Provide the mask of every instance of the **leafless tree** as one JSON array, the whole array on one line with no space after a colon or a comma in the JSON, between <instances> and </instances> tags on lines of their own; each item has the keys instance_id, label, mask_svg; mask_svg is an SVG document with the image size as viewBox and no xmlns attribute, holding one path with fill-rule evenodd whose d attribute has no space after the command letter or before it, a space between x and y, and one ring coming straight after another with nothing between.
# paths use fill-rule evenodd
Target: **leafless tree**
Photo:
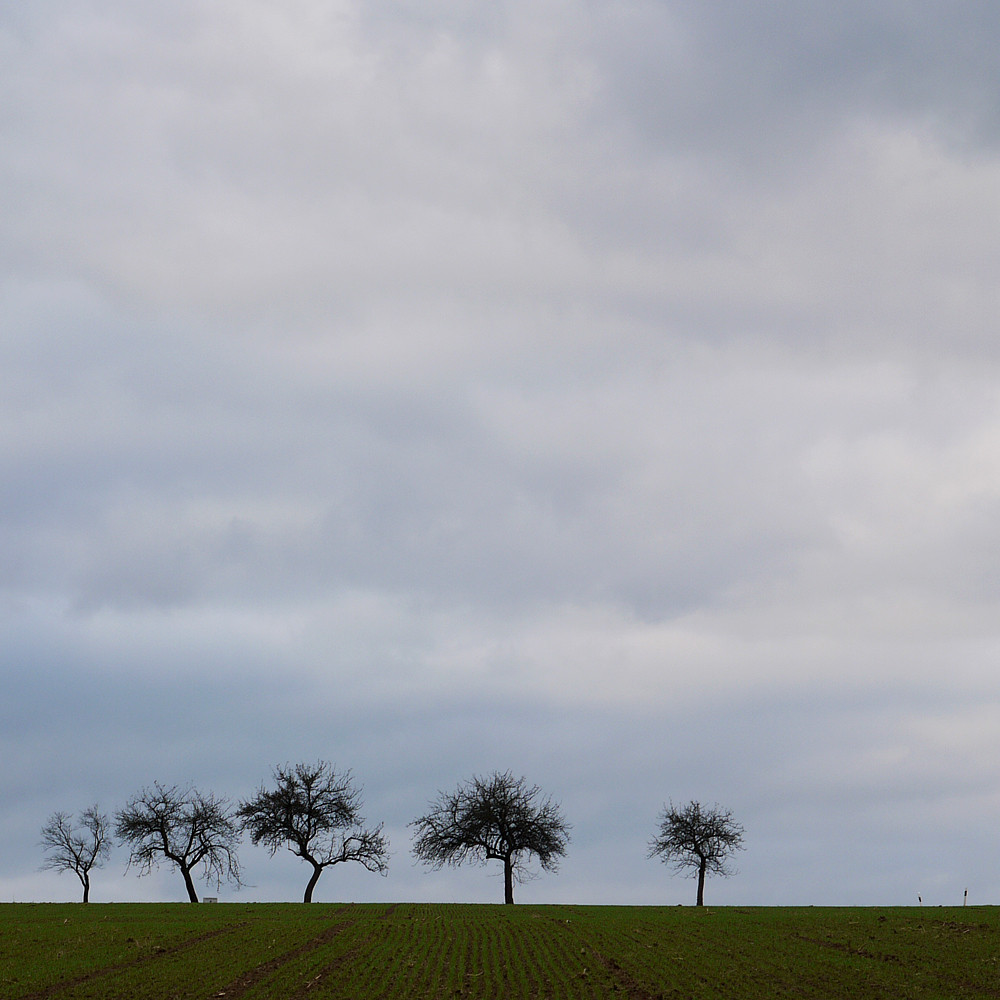
<instances>
[{"instance_id":1,"label":"leafless tree","mask_svg":"<svg viewBox=\"0 0 1000 1000\"><path fill-rule=\"evenodd\" d=\"M546 871L557 871L559 858L567 852L570 827L562 817L559 807L551 798L540 800L540 787L528 785L524 777L516 778L509 771L484 777L475 776L450 793L440 793L429 812L410 823L417 830L412 850L419 860L439 870L443 865L456 866L467 861L483 864L493 859L503 863L505 904L513 904L513 884L531 876L528 861L533 854Z\"/></svg>"},{"instance_id":2,"label":"leafless tree","mask_svg":"<svg viewBox=\"0 0 1000 1000\"><path fill-rule=\"evenodd\" d=\"M181 871L190 902L198 903L192 875L200 865L202 878L220 888L224 879L238 886L242 885L236 848L239 840L239 830L227 799L201 793L192 788L168 787L155 783L151 789L144 789L130 799L124 808L116 813L116 837L132 847L128 865L138 865L140 875L146 875L164 859Z\"/></svg>"},{"instance_id":3,"label":"leafless tree","mask_svg":"<svg viewBox=\"0 0 1000 1000\"><path fill-rule=\"evenodd\" d=\"M300 763L293 766L275 767L273 774L276 787L269 789L262 786L254 798L240 803L238 814L253 843L266 845L273 856L282 845L313 867L304 894L304 902L310 903L315 885L325 869L338 863L357 862L370 871L386 875L388 843L381 824L371 829L364 828L365 819L361 816L362 791L355 787L350 770L339 772L326 760L313 764Z\"/></svg>"},{"instance_id":4,"label":"leafless tree","mask_svg":"<svg viewBox=\"0 0 1000 1000\"><path fill-rule=\"evenodd\" d=\"M39 870L74 871L83 886L83 903L89 902L91 869L100 867L110 853L110 820L96 804L82 811L79 818L79 827L75 826L71 815L63 812L55 812L41 829L41 843L47 855Z\"/></svg>"},{"instance_id":5,"label":"leafless tree","mask_svg":"<svg viewBox=\"0 0 1000 1000\"><path fill-rule=\"evenodd\" d=\"M649 858L659 856L664 863L672 864L677 872L691 871L698 880L696 905L704 906L704 884L707 873L729 876L734 873L727 863L733 852L743 849L744 828L733 819L731 811L720 808L717 804L710 808L705 808L697 801L693 800L683 807L675 807L672 802L665 806L660 820L659 833L649 842Z\"/></svg>"}]
</instances>

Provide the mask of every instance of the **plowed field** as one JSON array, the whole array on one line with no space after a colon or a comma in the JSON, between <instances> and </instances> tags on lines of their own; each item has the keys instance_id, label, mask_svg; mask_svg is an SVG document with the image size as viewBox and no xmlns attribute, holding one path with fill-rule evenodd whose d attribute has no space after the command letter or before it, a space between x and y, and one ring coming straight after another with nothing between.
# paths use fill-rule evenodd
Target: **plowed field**
<instances>
[{"instance_id":1,"label":"plowed field","mask_svg":"<svg viewBox=\"0 0 1000 1000\"><path fill-rule=\"evenodd\" d=\"M1000 910L992 908L696 908L383 904L0 904L0 999L11 1000L107 1000L113 998L172 1000L311 998L441 998L479 1000L537 998L649 1000L653 998L877 998L907 1000L1000 997Z\"/></svg>"}]
</instances>

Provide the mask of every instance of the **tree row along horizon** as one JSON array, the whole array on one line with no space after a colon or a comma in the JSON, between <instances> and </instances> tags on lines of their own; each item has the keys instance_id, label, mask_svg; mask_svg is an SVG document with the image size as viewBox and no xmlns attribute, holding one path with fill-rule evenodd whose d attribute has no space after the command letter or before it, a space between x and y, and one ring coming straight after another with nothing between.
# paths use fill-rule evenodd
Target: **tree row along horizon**
<instances>
[{"instance_id":1,"label":"tree row along horizon","mask_svg":"<svg viewBox=\"0 0 1000 1000\"><path fill-rule=\"evenodd\" d=\"M233 806L228 799L177 785L165 786L157 782L132 796L112 820L95 805L82 811L76 824L70 814L56 811L43 826L41 844L47 854L40 870L73 871L82 883L84 904L89 901L92 869L100 868L110 855L112 835L131 850L126 869L135 865L141 877L166 862L181 874L190 903L198 903L195 875L219 889L224 881L240 887L244 884L236 848L245 832L255 846L264 846L273 857L283 846L311 867L302 902L309 903L322 872L336 864L354 862L383 877L388 871L388 843L382 823L369 828L362 814L362 792L349 769L340 771L327 760L274 767L270 786L263 783L255 795ZM433 870L469 863L484 865L495 860L503 865L505 904L514 904L513 886L529 877L533 857L545 871L555 872L568 849L570 827L553 799L509 770L469 778L450 792L439 792L426 813L407 824L414 830L412 854ZM668 801L659 816L657 833L649 842L649 856L697 879L696 905L704 906L704 886L707 875L731 876L730 858L743 847L744 830L729 810L692 801L680 807Z\"/></svg>"}]
</instances>

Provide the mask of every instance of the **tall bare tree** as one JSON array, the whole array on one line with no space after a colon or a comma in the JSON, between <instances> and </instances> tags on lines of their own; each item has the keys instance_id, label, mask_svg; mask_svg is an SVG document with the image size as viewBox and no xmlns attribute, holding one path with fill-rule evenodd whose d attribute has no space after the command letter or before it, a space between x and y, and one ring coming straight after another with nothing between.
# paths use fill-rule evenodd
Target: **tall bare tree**
<instances>
[{"instance_id":1,"label":"tall bare tree","mask_svg":"<svg viewBox=\"0 0 1000 1000\"><path fill-rule=\"evenodd\" d=\"M61 812L55 812L41 829L41 843L47 855L39 870L73 871L80 880L83 890L83 903L89 902L91 869L100 867L110 853L110 820L96 804L81 812L78 827L74 825L71 814Z\"/></svg>"},{"instance_id":2,"label":"tall bare tree","mask_svg":"<svg viewBox=\"0 0 1000 1000\"><path fill-rule=\"evenodd\" d=\"M698 879L696 905L704 906L704 884L707 873L729 876L734 873L727 863L734 851L743 849L744 828L734 820L731 811L720 808L717 804L709 808L704 807L697 801L693 800L683 807L675 807L672 802L665 806L660 819L659 832L649 843L649 858L659 856L664 863L672 864L677 872L691 871Z\"/></svg>"},{"instance_id":3,"label":"tall bare tree","mask_svg":"<svg viewBox=\"0 0 1000 1000\"><path fill-rule=\"evenodd\" d=\"M200 865L202 878L220 888L224 879L239 887L241 883L237 850L239 829L227 799L200 793L195 788L166 787L155 782L152 788L145 788L130 799L124 808L116 813L116 836L124 843L131 845L129 865L138 865L140 875L146 875L164 859L181 872L190 902L198 903L193 878L194 872Z\"/></svg>"},{"instance_id":4,"label":"tall bare tree","mask_svg":"<svg viewBox=\"0 0 1000 1000\"><path fill-rule=\"evenodd\" d=\"M357 862L370 871L386 875L388 844L381 823L368 830L361 814L362 791L355 787L350 769L339 773L329 762L321 761L315 764L300 763L293 766L276 767L272 773L276 787L270 789L262 786L255 797L240 803L238 814L253 843L267 846L273 856L282 845L313 867L304 894L304 902L310 903L317 880L325 869L338 863Z\"/></svg>"},{"instance_id":5,"label":"tall bare tree","mask_svg":"<svg viewBox=\"0 0 1000 1000\"><path fill-rule=\"evenodd\" d=\"M474 776L451 793L440 793L429 812L410 823L417 830L412 850L417 858L438 870L444 865L455 866L467 861L482 864L494 859L503 863L505 904L514 904L513 885L532 875L527 862L533 854L544 870L557 871L559 858L567 852L570 827L563 818L558 805L549 798L540 800L540 787L529 785L524 777L514 778L510 771L494 773L488 777Z\"/></svg>"}]
</instances>

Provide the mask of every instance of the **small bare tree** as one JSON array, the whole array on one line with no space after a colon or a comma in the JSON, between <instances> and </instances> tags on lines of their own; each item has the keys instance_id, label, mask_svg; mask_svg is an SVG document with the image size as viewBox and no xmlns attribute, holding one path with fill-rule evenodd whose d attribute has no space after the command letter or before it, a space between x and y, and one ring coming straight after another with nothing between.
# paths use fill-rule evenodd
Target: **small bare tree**
<instances>
[{"instance_id":1,"label":"small bare tree","mask_svg":"<svg viewBox=\"0 0 1000 1000\"><path fill-rule=\"evenodd\" d=\"M283 844L294 854L313 866L304 894L304 902L310 903L316 883L325 869L338 863L357 862L371 872L386 874L388 845L381 823L372 829L364 828L365 819L361 816L362 791L354 786L351 771L338 772L333 765L324 760L314 764L299 763L293 766L276 767L272 773L277 787L270 789L262 786L254 798L240 803L238 814L253 843L267 845L272 857Z\"/></svg>"},{"instance_id":2,"label":"small bare tree","mask_svg":"<svg viewBox=\"0 0 1000 1000\"><path fill-rule=\"evenodd\" d=\"M89 903L91 869L99 868L110 853L110 822L108 816L101 813L96 804L82 811L79 818L79 827L75 826L71 815L63 812L55 812L41 829L41 843L47 855L39 870L73 871L79 879L83 888L83 903Z\"/></svg>"},{"instance_id":3,"label":"small bare tree","mask_svg":"<svg viewBox=\"0 0 1000 1000\"><path fill-rule=\"evenodd\" d=\"M735 851L743 849L743 827L733 819L731 812L716 805L707 809L694 800L682 807L675 807L672 802L664 807L658 835L650 841L649 858L659 856L662 861L673 865L677 872L689 870L698 878L696 906L704 906L704 884L707 872L727 876L734 874L726 862Z\"/></svg>"},{"instance_id":4,"label":"small bare tree","mask_svg":"<svg viewBox=\"0 0 1000 1000\"><path fill-rule=\"evenodd\" d=\"M570 827L551 798L540 800L540 787L528 785L525 778L516 778L509 772L494 772L487 778L475 776L451 793L440 793L429 813L409 824L417 830L412 850L417 858L437 870L445 865L456 866L466 861L484 864L492 859L503 863L505 904L513 904L513 884L531 876L526 860L533 854L545 870L556 871L560 857L566 855Z\"/></svg>"},{"instance_id":5,"label":"small bare tree","mask_svg":"<svg viewBox=\"0 0 1000 1000\"><path fill-rule=\"evenodd\" d=\"M168 787L155 783L152 789L144 789L130 799L124 808L116 813L116 837L132 846L128 865L138 865L140 875L146 875L164 859L181 871L190 902L199 902L193 880L193 871L201 865L203 879L220 887L224 879L241 886L240 871L236 849L239 838L239 830L227 799L203 794L192 788Z\"/></svg>"}]
</instances>

